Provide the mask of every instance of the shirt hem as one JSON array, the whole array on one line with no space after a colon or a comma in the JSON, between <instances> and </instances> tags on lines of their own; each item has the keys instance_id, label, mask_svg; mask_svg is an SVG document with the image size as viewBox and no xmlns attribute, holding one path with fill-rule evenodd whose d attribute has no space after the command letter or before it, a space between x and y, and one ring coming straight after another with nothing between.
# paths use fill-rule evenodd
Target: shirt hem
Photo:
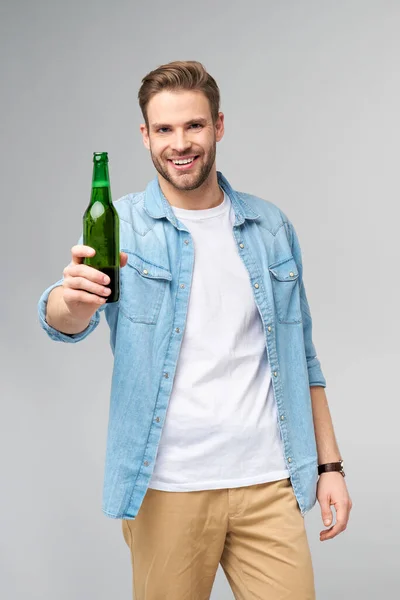
<instances>
[{"instance_id":1,"label":"shirt hem","mask_svg":"<svg viewBox=\"0 0 400 600\"><path fill-rule=\"evenodd\" d=\"M148 487L155 490L176 492L183 491L198 491L212 489L218 489L242 487L260 484L278 480L288 478L290 475L288 470L283 470L270 473L249 478L202 482L173 484L164 484L161 482L156 480L151 482L151 483Z\"/></svg>"}]
</instances>

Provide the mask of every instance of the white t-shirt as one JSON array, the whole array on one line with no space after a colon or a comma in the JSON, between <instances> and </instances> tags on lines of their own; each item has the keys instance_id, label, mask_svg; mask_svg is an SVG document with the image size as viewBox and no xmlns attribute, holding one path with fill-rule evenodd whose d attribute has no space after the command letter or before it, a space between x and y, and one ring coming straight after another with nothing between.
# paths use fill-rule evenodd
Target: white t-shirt
<instances>
[{"instance_id":1,"label":"white t-shirt","mask_svg":"<svg viewBox=\"0 0 400 600\"><path fill-rule=\"evenodd\" d=\"M152 476L148 487L168 491L191 491L245 486L281 479L288 477L280 433L262 322L253 296L248 273L239 255L232 229L235 217L229 198L225 193L223 203L210 209L190 210L172 207L175 214L190 232L194 246L194 270L186 325L172 391Z\"/></svg>"}]
</instances>

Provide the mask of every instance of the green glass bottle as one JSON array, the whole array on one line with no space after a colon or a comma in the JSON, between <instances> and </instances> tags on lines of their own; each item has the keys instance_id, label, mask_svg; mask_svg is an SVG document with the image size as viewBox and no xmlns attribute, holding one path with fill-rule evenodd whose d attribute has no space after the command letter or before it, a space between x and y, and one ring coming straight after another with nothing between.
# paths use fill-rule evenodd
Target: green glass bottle
<instances>
[{"instance_id":1,"label":"green glass bottle","mask_svg":"<svg viewBox=\"0 0 400 600\"><path fill-rule=\"evenodd\" d=\"M106 303L119 301L120 289L120 259L119 236L119 216L112 202L108 164L108 152L97 153L93 154L93 172L91 198L88 207L83 216L83 244L95 248L96 254L92 257L85 257L84 263L101 271L110 277L110 283L106 286L111 288L111 293L107 298Z\"/></svg>"}]
</instances>

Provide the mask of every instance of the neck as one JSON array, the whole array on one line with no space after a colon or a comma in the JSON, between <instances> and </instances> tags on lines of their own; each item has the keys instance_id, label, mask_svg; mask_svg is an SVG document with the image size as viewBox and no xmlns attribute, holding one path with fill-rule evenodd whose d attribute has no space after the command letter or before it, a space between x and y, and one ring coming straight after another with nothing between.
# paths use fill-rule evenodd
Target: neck
<instances>
[{"instance_id":1,"label":"neck","mask_svg":"<svg viewBox=\"0 0 400 600\"><path fill-rule=\"evenodd\" d=\"M218 184L216 169L213 169L206 181L197 189L187 191L177 189L159 174L158 179L162 192L170 204L175 207L191 210L199 210L212 208L220 204L223 200L224 194Z\"/></svg>"}]
</instances>

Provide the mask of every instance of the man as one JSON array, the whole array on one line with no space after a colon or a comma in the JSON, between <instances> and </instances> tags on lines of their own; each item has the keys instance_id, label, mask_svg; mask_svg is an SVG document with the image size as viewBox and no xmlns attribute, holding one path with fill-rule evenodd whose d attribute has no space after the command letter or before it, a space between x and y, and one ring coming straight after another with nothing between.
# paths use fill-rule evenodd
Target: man
<instances>
[{"instance_id":1,"label":"man","mask_svg":"<svg viewBox=\"0 0 400 600\"><path fill-rule=\"evenodd\" d=\"M304 286L300 245L292 223L275 204L234 190L224 176L216 170L216 144L224 135L224 115L219 110L219 87L200 63L194 61L165 64L144 77L138 97L144 120L140 131L158 174L142 193L129 194L115 203L120 217L121 255L121 294L119 302L105 305L108 290L100 272L81 263L94 250L80 244L73 247L71 263L64 269L63 278L45 291L38 304L41 324L53 340L80 342L97 327L103 309L110 327L114 364L102 510L110 517L122 519L123 534L132 557L134 598L138 600L209 598L217 569L220 563L236 598L311 600L315 597L313 570L303 517L319 499L324 523L333 526L321 533L321 540L331 539L346 528L351 505L325 394L326 383L312 340L312 322ZM336 524L332 525L331 504L336 508Z\"/></svg>"}]
</instances>

